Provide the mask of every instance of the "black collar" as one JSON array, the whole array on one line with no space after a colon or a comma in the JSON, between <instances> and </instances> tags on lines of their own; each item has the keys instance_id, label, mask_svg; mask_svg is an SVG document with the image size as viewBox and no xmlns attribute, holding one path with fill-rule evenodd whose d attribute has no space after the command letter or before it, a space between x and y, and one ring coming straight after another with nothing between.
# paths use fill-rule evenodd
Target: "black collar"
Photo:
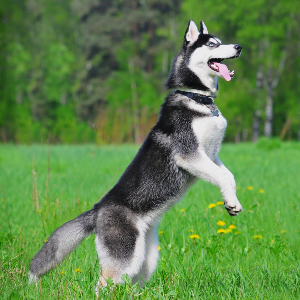
<instances>
[{"instance_id":1,"label":"black collar","mask_svg":"<svg viewBox=\"0 0 300 300\"><path fill-rule=\"evenodd\" d=\"M219 111L215 105L214 106L214 102L213 97L217 97L215 95L211 96L202 95L197 93L181 91L182 90L177 90L176 93L178 93L187 97L197 102L197 103L205 105L210 108L212 115L218 117L219 115Z\"/></svg>"},{"instance_id":2,"label":"black collar","mask_svg":"<svg viewBox=\"0 0 300 300\"><path fill-rule=\"evenodd\" d=\"M182 90L178 90L175 92L183 95L195 101L200 104L209 105L210 105L214 104L213 97L217 97L215 95L211 96L202 95L197 93L181 91Z\"/></svg>"}]
</instances>

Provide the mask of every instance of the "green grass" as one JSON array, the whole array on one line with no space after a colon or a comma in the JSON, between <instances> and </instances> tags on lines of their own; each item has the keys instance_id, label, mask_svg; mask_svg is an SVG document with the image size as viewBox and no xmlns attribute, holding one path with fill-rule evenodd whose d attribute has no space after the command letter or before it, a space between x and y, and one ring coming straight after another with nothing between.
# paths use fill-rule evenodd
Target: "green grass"
<instances>
[{"instance_id":1,"label":"green grass","mask_svg":"<svg viewBox=\"0 0 300 300\"><path fill-rule=\"evenodd\" d=\"M111 284L101 291L101 298L106 299L300 299L299 237L300 233L300 195L299 191L300 143L285 143L279 148L265 150L253 144L223 145L220 157L227 167L234 173L238 188L236 193L245 210L237 217L231 218L221 205L210 209L208 205L222 200L218 188L204 182L197 182L178 205L174 206L163 218L159 227L160 257L156 271L143 289L139 290L127 280L123 286ZM56 269L43 276L38 285L28 285L27 278L30 260L41 247L45 239L59 226L91 207L117 180L135 155L137 147L128 145L99 147L91 145L79 146L24 146L0 145L0 183L2 190L0 240L0 299L95 299L94 288L99 276L99 265L94 244L94 235L88 238ZM227 228L231 223L237 228L226 234L218 234L217 229ZM219 219L227 223L223 228L217 225ZM191 234L199 235L200 239L190 239ZM254 235L261 235L263 239L253 239ZM36 167L33 175L33 161ZM48 171L48 157L50 161Z\"/></svg>"}]
</instances>

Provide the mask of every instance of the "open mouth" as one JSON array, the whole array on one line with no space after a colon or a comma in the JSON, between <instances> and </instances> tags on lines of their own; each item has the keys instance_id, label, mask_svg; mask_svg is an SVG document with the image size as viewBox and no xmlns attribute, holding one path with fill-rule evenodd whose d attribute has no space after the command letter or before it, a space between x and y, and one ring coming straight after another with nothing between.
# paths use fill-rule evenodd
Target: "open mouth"
<instances>
[{"instance_id":1,"label":"open mouth","mask_svg":"<svg viewBox=\"0 0 300 300\"><path fill-rule=\"evenodd\" d=\"M220 73L220 74L226 81L230 81L233 78L234 74L234 70L230 72L226 65L221 63L224 59L218 58L213 58L208 61L208 66L214 71ZM239 56L234 56L227 59L232 59L237 57Z\"/></svg>"}]
</instances>

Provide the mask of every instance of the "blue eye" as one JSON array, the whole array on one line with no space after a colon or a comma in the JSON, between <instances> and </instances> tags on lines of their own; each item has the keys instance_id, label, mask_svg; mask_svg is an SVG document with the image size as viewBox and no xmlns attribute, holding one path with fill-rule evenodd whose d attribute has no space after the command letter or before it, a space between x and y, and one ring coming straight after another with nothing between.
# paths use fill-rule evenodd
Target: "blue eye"
<instances>
[{"instance_id":1,"label":"blue eye","mask_svg":"<svg viewBox=\"0 0 300 300\"><path fill-rule=\"evenodd\" d=\"M209 47L213 47L215 44L211 42L209 45Z\"/></svg>"}]
</instances>

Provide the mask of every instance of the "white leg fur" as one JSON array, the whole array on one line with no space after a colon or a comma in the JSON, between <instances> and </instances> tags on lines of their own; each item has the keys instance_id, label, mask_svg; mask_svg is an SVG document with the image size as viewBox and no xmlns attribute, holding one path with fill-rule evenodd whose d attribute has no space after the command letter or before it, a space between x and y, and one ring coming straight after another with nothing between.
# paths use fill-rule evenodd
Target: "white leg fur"
<instances>
[{"instance_id":1,"label":"white leg fur","mask_svg":"<svg viewBox=\"0 0 300 300\"><path fill-rule=\"evenodd\" d=\"M219 187L223 196L226 208L231 215L237 215L241 210L242 212L242 207L238 200L236 196L236 190L233 188L231 180L226 171L213 162L206 154L204 151L200 151L193 159L185 159L179 155L175 155L175 160L178 166L186 170L193 175L199 178L209 182Z\"/></svg>"},{"instance_id":2,"label":"white leg fur","mask_svg":"<svg viewBox=\"0 0 300 300\"><path fill-rule=\"evenodd\" d=\"M101 268L101 272L99 282L99 288L106 286L106 279L110 278L116 283L123 283L122 276L126 274L131 278L136 277L139 273L142 267L145 260L146 248L146 226L141 222L137 222L137 229L139 230L139 234L137 238L134 251L133 256L129 261L123 260L119 260L113 259L106 248L101 240L98 235L96 235L95 242Z\"/></svg>"},{"instance_id":3,"label":"white leg fur","mask_svg":"<svg viewBox=\"0 0 300 300\"><path fill-rule=\"evenodd\" d=\"M236 189L236 183L234 177L234 176L226 167L219 158L217 155L214 162L218 166L226 173L230 180L232 186L235 191Z\"/></svg>"},{"instance_id":4,"label":"white leg fur","mask_svg":"<svg viewBox=\"0 0 300 300\"><path fill-rule=\"evenodd\" d=\"M29 279L28 284L32 284L33 282L37 282L38 279L36 275L35 277L34 273L33 275L32 272L29 272Z\"/></svg>"},{"instance_id":5,"label":"white leg fur","mask_svg":"<svg viewBox=\"0 0 300 300\"><path fill-rule=\"evenodd\" d=\"M158 241L157 230L156 226L151 226L146 233L145 237L146 247L146 253L145 260L141 269L138 275L133 278L133 283L138 282L139 280L141 288L144 284L144 282L147 282L156 268L159 256L158 245Z\"/></svg>"}]
</instances>

